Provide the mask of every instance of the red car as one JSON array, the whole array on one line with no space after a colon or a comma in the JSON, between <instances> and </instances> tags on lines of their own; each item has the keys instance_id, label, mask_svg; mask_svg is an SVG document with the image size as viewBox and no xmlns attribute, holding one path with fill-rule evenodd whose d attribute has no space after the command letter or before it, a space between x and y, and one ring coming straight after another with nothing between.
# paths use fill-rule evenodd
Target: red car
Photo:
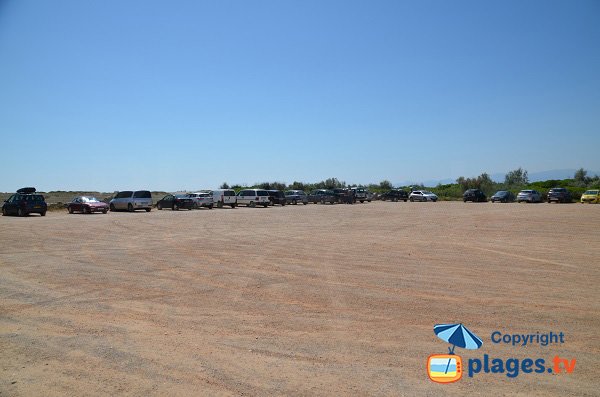
<instances>
[{"instance_id":1,"label":"red car","mask_svg":"<svg viewBox=\"0 0 600 397\"><path fill-rule=\"evenodd\" d=\"M77 196L67 205L67 209L70 214L77 212L85 213L89 214L95 212L101 212L105 215L108 211L109 207L107 203L101 201L94 197L86 196Z\"/></svg>"}]
</instances>

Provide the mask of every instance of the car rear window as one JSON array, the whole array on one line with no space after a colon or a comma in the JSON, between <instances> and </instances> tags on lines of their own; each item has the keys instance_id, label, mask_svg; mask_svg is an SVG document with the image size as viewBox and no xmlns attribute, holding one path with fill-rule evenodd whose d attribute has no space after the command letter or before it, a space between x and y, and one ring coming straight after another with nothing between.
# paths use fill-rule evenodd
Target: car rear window
<instances>
[{"instance_id":1,"label":"car rear window","mask_svg":"<svg viewBox=\"0 0 600 397\"><path fill-rule=\"evenodd\" d=\"M263 191L257 191L257 196L269 196L269 193L267 191L261 190Z\"/></svg>"},{"instance_id":2,"label":"car rear window","mask_svg":"<svg viewBox=\"0 0 600 397\"><path fill-rule=\"evenodd\" d=\"M134 198L151 198L151 192L149 191L136 191L134 194Z\"/></svg>"},{"instance_id":3,"label":"car rear window","mask_svg":"<svg viewBox=\"0 0 600 397\"><path fill-rule=\"evenodd\" d=\"M119 192L115 197L116 198L128 198L132 196L133 192L131 191L121 191L123 192Z\"/></svg>"}]
</instances>

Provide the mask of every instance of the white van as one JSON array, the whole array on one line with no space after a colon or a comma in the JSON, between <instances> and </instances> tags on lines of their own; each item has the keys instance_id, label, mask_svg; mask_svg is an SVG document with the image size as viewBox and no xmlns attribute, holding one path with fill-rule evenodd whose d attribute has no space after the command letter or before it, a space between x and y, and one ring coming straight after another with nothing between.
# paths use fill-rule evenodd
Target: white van
<instances>
[{"instance_id":1,"label":"white van","mask_svg":"<svg viewBox=\"0 0 600 397\"><path fill-rule=\"evenodd\" d=\"M235 208L237 204L237 199L235 191L232 189L218 189L212 191L213 201L219 209L225 205L229 205L231 208Z\"/></svg>"},{"instance_id":2,"label":"white van","mask_svg":"<svg viewBox=\"0 0 600 397\"><path fill-rule=\"evenodd\" d=\"M269 206L270 202L269 198L269 194L266 190L260 189L246 189L239 192L237 196L237 204L242 204L250 207L254 207L257 205L261 205L265 207Z\"/></svg>"}]
</instances>

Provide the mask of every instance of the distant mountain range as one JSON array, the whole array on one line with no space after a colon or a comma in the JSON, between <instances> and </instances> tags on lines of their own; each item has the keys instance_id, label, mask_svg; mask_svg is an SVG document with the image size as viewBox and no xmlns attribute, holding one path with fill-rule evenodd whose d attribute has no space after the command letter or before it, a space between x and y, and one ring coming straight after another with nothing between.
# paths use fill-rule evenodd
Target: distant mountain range
<instances>
[{"instance_id":1,"label":"distant mountain range","mask_svg":"<svg viewBox=\"0 0 600 397\"><path fill-rule=\"evenodd\" d=\"M550 180L572 179L577 169L559 169L557 170L550 170L531 173L528 173L529 181L532 182ZM450 184L455 183L456 179L448 178L444 179L436 179L421 181L405 181L393 184L396 186L407 186L421 184L431 187L436 186L439 184ZM496 182L504 182L506 173L495 173L490 175L491 179ZM588 171L588 176L600 175L600 172L596 171ZM478 175L471 175L470 177L474 177Z\"/></svg>"}]
</instances>

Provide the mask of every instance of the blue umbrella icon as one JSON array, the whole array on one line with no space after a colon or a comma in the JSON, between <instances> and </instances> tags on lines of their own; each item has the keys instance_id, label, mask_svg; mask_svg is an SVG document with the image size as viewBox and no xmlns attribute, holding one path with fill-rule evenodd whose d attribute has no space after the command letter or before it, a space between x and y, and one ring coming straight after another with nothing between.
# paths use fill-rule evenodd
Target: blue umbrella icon
<instances>
[{"instance_id":1,"label":"blue umbrella icon","mask_svg":"<svg viewBox=\"0 0 600 397\"><path fill-rule=\"evenodd\" d=\"M477 336L461 324L438 324L434 326L434 333L441 339L452 344L452 348L448 348L450 354L454 354L454 350L456 346L467 349L477 349L482 346L482 340ZM449 359L446 369L446 374L451 360L451 359Z\"/></svg>"},{"instance_id":2,"label":"blue umbrella icon","mask_svg":"<svg viewBox=\"0 0 600 397\"><path fill-rule=\"evenodd\" d=\"M482 340L468 329L461 324L438 324L434 326L434 333L441 339L453 345L449 350L449 354L454 354L454 349L456 346L467 349L477 349L482 346Z\"/></svg>"}]
</instances>

